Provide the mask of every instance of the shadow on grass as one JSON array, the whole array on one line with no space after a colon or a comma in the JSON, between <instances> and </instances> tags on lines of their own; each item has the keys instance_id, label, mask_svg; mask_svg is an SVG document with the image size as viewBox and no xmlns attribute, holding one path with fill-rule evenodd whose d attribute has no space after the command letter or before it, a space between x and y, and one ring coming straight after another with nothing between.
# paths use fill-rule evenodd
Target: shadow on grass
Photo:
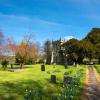
<instances>
[{"instance_id":1,"label":"shadow on grass","mask_svg":"<svg viewBox=\"0 0 100 100\"><path fill-rule=\"evenodd\" d=\"M24 65L22 69L31 68L33 68L34 64L33 66L31 65ZM15 69L20 69L21 68L20 65L16 65L12 68ZM10 70L10 67L9 68Z\"/></svg>"},{"instance_id":2,"label":"shadow on grass","mask_svg":"<svg viewBox=\"0 0 100 100\"><path fill-rule=\"evenodd\" d=\"M29 90L34 91L37 86L41 91L42 89L41 85L37 82L32 80L22 80L24 81L15 82L11 82L5 81L7 82L0 83L0 100L24 100L25 92L27 90Z\"/></svg>"},{"instance_id":3,"label":"shadow on grass","mask_svg":"<svg viewBox=\"0 0 100 100\"><path fill-rule=\"evenodd\" d=\"M3 71L8 71L13 72L17 70L18 70L22 69L20 70L25 69L34 68L34 64L33 66L31 65L32 66L28 65L24 65L23 68L20 68L20 65L14 65L12 69L10 68L12 67L8 66L7 67L5 70L1 67L3 66L0 66L0 70Z\"/></svg>"},{"instance_id":4,"label":"shadow on grass","mask_svg":"<svg viewBox=\"0 0 100 100\"><path fill-rule=\"evenodd\" d=\"M56 95L58 93L58 89L56 88L60 85L56 84L52 84L52 83L44 85L42 84L38 81L39 82L32 80L21 80L23 81L13 82L7 81L0 83L0 100L25 100L24 96L25 97L26 90L30 91L31 90L33 94L34 92L37 88L38 88L40 92L39 96L40 95L43 95L41 96L45 99L36 99L37 100L51 100L51 97ZM30 99L30 100L34 100L34 99ZM47 81L51 82L48 80L47 80Z\"/></svg>"}]
</instances>

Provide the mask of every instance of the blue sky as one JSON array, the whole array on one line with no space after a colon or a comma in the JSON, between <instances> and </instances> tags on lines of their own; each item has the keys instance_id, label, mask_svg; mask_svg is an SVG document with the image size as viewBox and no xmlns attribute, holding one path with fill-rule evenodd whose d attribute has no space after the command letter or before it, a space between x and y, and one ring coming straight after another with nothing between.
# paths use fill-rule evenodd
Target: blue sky
<instances>
[{"instance_id":1,"label":"blue sky","mask_svg":"<svg viewBox=\"0 0 100 100\"><path fill-rule=\"evenodd\" d=\"M16 39L16 41L20 41L22 39L23 35L32 33L33 34L34 34L37 40L38 41L43 44L44 41L48 39L54 39L65 38L76 37L74 38L80 39L84 38L89 31L94 27L100 27L100 9L99 4L100 6L100 1L98 0L0 0L0 28L4 33L7 36L12 37Z\"/></svg>"}]
</instances>

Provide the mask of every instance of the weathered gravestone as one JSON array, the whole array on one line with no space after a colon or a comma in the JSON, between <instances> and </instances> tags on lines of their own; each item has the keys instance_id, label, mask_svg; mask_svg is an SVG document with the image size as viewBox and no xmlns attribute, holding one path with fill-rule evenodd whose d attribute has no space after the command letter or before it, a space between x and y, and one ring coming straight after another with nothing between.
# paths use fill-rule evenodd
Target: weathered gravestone
<instances>
[{"instance_id":1,"label":"weathered gravestone","mask_svg":"<svg viewBox=\"0 0 100 100\"><path fill-rule=\"evenodd\" d=\"M53 63L53 68L55 68L56 67L56 63Z\"/></svg>"},{"instance_id":2,"label":"weathered gravestone","mask_svg":"<svg viewBox=\"0 0 100 100\"><path fill-rule=\"evenodd\" d=\"M67 63L64 64L65 69L69 68L68 67Z\"/></svg>"},{"instance_id":3,"label":"weathered gravestone","mask_svg":"<svg viewBox=\"0 0 100 100\"><path fill-rule=\"evenodd\" d=\"M11 69L8 71L13 72L14 72L14 69Z\"/></svg>"},{"instance_id":4,"label":"weathered gravestone","mask_svg":"<svg viewBox=\"0 0 100 100\"><path fill-rule=\"evenodd\" d=\"M13 64L10 64L11 68L12 70L13 68Z\"/></svg>"},{"instance_id":5,"label":"weathered gravestone","mask_svg":"<svg viewBox=\"0 0 100 100\"><path fill-rule=\"evenodd\" d=\"M45 71L45 65L41 65L41 71Z\"/></svg>"},{"instance_id":6,"label":"weathered gravestone","mask_svg":"<svg viewBox=\"0 0 100 100\"><path fill-rule=\"evenodd\" d=\"M72 81L72 77L70 77L64 76L64 78L63 82L66 83L70 84Z\"/></svg>"},{"instance_id":7,"label":"weathered gravestone","mask_svg":"<svg viewBox=\"0 0 100 100\"><path fill-rule=\"evenodd\" d=\"M77 67L77 63L75 61L73 64L74 67Z\"/></svg>"},{"instance_id":8,"label":"weathered gravestone","mask_svg":"<svg viewBox=\"0 0 100 100\"><path fill-rule=\"evenodd\" d=\"M56 75L51 75L51 81L52 83L56 83Z\"/></svg>"}]
</instances>

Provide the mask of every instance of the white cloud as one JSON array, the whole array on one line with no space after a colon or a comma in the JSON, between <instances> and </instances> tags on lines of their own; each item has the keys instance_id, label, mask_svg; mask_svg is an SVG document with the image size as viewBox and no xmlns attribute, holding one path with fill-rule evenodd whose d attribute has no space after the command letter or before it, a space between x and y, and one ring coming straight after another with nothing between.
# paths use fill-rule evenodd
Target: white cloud
<instances>
[{"instance_id":1,"label":"white cloud","mask_svg":"<svg viewBox=\"0 0 100 100\"><path fill-rule=\"evenodd\" d=\"M16 15L10 14L12 15L0 13L0 18L2 18L6 20L14 20L26 22L31 22L39 24L44 24L42 25L46 24L44 25L55 26L61 26L69 28L72 26L70 25L66 25L62 23L59 23L50 21L43 19L41 19L36 17L24 16Z\"/></svg>"},{"instance_id":2,"label":"white cloud","mask_svg":"<svg viewBox=\"0 0 100 100\"><path fill-rule=\"evenodd\" d=\"M20 16L12 14L11 15L7 14L4 14L0 13L0 17L3 18L11 20L12 19L19 20L28 21L32 19L26 16Z\"/></svg>"},{"instance_id":3,"label":"white cloud","mask_svg":"<svg viewBox=\"0 0 100 100\"><path fill-rule=\"evenodd\" d=\"M65 35L64 40L67 41L71 39L75 37L72 36L66 36Z\"/></svg>"}]
</instances>

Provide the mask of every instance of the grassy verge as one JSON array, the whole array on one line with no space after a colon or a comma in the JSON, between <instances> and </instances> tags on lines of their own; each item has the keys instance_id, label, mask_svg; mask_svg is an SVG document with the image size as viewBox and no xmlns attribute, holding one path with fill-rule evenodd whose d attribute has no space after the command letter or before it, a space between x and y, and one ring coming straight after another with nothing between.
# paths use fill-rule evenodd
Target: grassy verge
<instances>
[{"instance_id":1,"label":"grassy verge","mask_svg":"<svg viewBox=\"0 0 100 100\"><path fill-rule=\"evenodd\" d=\"M59 100L80 100L81 92L82 94L83 87L84 83L83 85L86 72L86 68L84 67L82 68L80 68L76 73L76 74L73 79L70 83L71 84L66 84L64 87L64 89L61 95Z\"/></svg>"},{"instance_id":2,"label":"grassy verge","mask_svg":"<svg viewBox=\"0 0 100 100\"><path fill-rule=\"evenodd\" d=\"M99 74L100 74L100 65L94 65L94 66Z\"/></svg>"}]
</instances>

